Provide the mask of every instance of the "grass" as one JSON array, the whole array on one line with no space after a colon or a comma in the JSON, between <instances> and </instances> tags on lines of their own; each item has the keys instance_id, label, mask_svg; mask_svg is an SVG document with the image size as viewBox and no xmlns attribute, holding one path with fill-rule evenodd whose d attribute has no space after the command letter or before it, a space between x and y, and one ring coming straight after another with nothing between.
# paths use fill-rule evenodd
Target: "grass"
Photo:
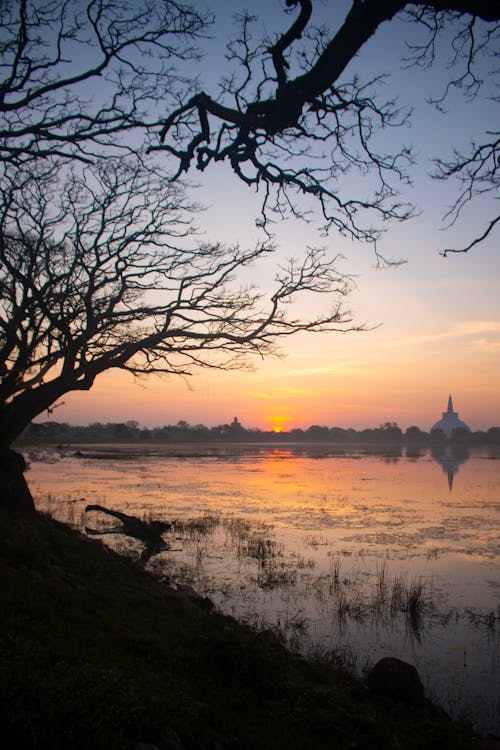
<instances>
[{"instance_id":1,"label":"grass","mask_svg":"<svg viewBox=\"0 0 500 750\"><path fill-rule=\"evenodd\" d=\"M429 705L409 706L371 695L363 683L353 679L332 659L310 664L285 650L276 632L259 632L217 612L209 612L187 600L130 561L61 524L41 515L27 521L0 516L0 710L3 747L39 750L137 750L141 747L186 750L293 750L337 748L434 748L455 750L482 746L467 728L451 722Z\"/></svg>"},{"instance_id":2,"label":"grass","mask_svg":"<svg viewBox=\"0 0 500 750\"><path fill-rule=\"evenodd\" d=\"M340 624L345 623L349 617L360 622L368 618L376 621L387 622L402 614L407 620L413 633L418 636L421 629L424 614L434 614L436 608L432 594L432 586L421 579L409 580L404 576L390 577L387 564L384 560L375 572L371 590L367 592L361 569L354 567L349 574L342 575L344 558L338 557L330 560L330 572L327 578L327 588L335 615Z\"/></svg>"}]
</instances>

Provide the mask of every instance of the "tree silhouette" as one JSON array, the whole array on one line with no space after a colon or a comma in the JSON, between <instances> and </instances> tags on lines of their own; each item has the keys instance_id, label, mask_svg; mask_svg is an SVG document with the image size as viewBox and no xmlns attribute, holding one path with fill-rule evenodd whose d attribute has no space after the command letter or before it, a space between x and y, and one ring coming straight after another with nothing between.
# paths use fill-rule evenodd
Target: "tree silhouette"
<instances>
[{"instance_id":1,"label":"tree silhouette","mask_svg":"<svg viewBox=\"0 0 500 750\"><path fill-rule=\"evenodd\" d=\"M351 289L350 279L336 269L337 259L327 258L321 250L309 249L301 260L294 259L276 273L274 289L267 294L249 285L237 285L234 274L273 252L271 244L259 244L250 249L201 242L192 225L193 206L185 199L181 184L167 182L159 171L135 159L114 161L106 158L92 167L68 171L63 183L60 168L14 173L9 185L5 174L1 191L0 222L0 431L3 454L36 415L49 410L69 391L90 389L98 374L115 367L139 377L151 373L188 377L195 367L230 369L249 367L251 355L276 354L279 340L299 331L345 330L353 327L349 313L342 309L343 298ZM327 294L332 304L322 316L307 320L293 316L292 298L309 293Z\"/></svg>"},{"instance_id":2,"label":"tree silhouette","mask_svg":"<svg viewBox=\"0 0 500 750\"><path fill-rule=\"evenodd\" d=\"M138 4L135 0L90 0L86 2L67 2L63 0L13 0L0 4L0 164L19 163L42 157L70 158L90 162L98 154L136 150L150 129L159 127L159 108L173 100L176 82L180 82L177 63L198 57L192 41L203 32L210 19L188 4L178 0L146 1Z\"/></svg>"},{"instance_id":3,"label":"tree silhouette","mask_svg":"<svg viewBox=\"0 0 500 750\"><path fill-rule=\"evenodd\" d=\"M442 107L450 90L460 88L469 99L479 95L483 82L477 67L479 61L497 56L500 4L486 0L430 0L426 3L403 0L353 0L347 14L335 33L312 25L313 0L286 0L287 9L300 11L290 27L274 40L253 41L251 27L254 17L247 13L241 18L241 30L236 40L228 45L228 71L216 96L200 90L169 113L161 132L162 145L152 147L165 150L178 159L178 174L188 171L193 162L200 171L215 161L228 161L236 175L248 184L263 188L262 222L265 226L272 212L303 214L303 196L311 196L317 200L328 231L331 227L375 247L380 235L380 221L409 219L413 207L399 202L398 183L407 181L412 154L406 147L394 153L383 153L377 143L377 131L404 123L410 114L398 108L395 101L379 102L378 80L343 79L347 67L383 23L394 22L395 16L413 22L408 25L408 57L404 64L425 67L433 63L438 45L447 34L451 37L451 68L448 86L434 104ZM460 191L446 218L453 224L466 203L486 193L497 193L500 158L498 129L491 130L485 143L472 143L470 152L456 151L453 160L438 160L436 176L441 179L459 179ZM482 232L462 248L446 249L443 253L467 251L490 234L500 217L494 216ZM348 193L349 173L364 177L364 183L356 182L354 194ZM363 197L367 178L373 179L370 197ZM417 28L427 33L424 42L411 35Z\"/></svg>"}]
</instances>

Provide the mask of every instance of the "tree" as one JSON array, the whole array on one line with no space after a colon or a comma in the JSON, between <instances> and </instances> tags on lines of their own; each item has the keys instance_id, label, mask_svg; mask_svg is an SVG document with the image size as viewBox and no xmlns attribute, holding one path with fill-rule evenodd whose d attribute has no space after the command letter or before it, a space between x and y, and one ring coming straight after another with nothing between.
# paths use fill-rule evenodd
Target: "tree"
<instances>
[{"instance_id":1,"label":"tree","mask_svg":"<svg viewBox=\"0 0 500 750\"><path fill-rule=\"evenodd\" d=\"M173 101L175 82L182 83L175 64L198 57L192 41L203 32L210 19L181 0L147 0L138 4L135 0L88 0L84 2L67 2L63 0L13 0L0 3L0 164L17 164L42 157L68 158L91 162L96 154L136 150L150 131L159 127L158 109Z\"/></svg>"},{"instance_id":2,"label":"tree","mask_svg":"<svg viewBox=\"0 0 500 750\"><path fill-rule=\"evenodd\" d=\"M399 202L397 184L408 180L407 170L413 156L406 147L394 153L384 153L377 146L377 130L402 124L410 115L393 102L378 102L378 80L343 79L347 68L382 24L401 19L410 21L407 65L427 66L433 63L441 38L451 34L451 76L445 93L433 103L441 108L452 89L460 89L469 99L478 95L483 83L477 68L478 62L497 56L500 4L484 0L431 0L424 2L401 0L355 0L335 33L312 25L313 0L286 0L287 9L300 12L291 25L276 38L253 42L251 28L254 17L246 13L241 19L240 36L228 46L228 72L216 97L200 91L171 111L161 131L162 144L152 148L165 150L178 159L178 175L189 170L193 162L200 171L213 162L228 161L236 175L248 184L263 188L262 222L265 226L271 211L301 214L304 195L318 200L327 231L331 228L376 246L381 226L370 223L374 214L377 221L404 220L412 216L412 207ZM446 218L453 224L467 202L486 193L498 192L500 156L498 128L491 128L484 142L471 144L470 152L455 151L454 157L437 161L438 179L459 179L459 193ZM500 218L495 215L482 232L463 247L442 252L467 251L490 234ZM358 194L348 193L347 173L362 175L364 183L356 182ZM427 34L423 43L410 34L417 26ZM373 190L364 193L367 182Z\"/></svg>"},{"instance_id":3,"label":"tree","mask_svg":"<svg viewBox=\"0 0 500 750\"><path fill-rule=\"evenodd\" d=\"M408 427L405 434L407 441L412 442L427 442L429 438L429 434L417 426L413 425Z\"/></svg>"},{"instance_id":4,"label":"tree","mask_svg":"<svg viewBox=\"0 0 500 750\"><path fill-rule=\"evenodd\" d=\"M305 432L306 438L314 440L327 440L329 433L329 428L325 426L311 425Z\"/></svg>"},{"instance_id":5,"label":"tree","mask_svg":"<svg viewBox=\"0 0 500 750\"><path fill-rule=\"evenodd\" d=\"M397 423L393 422L387 422L381 425L375 431L377 439L382 441L395 442L399 443L402 442L402 432L400 428Z\"/></svg>"},{"instance_id":6,"label":"tree","mask_svg":"<svg viewBox=\"0 0 500 750\"><path fill-rule=\"evenodd\" d=\"M193 205L186 200L181 184L167 182L159 171L135 159L103 160L80 170L68 170L63 181L60 167L11 171L10 183L5 173L1 188L0 231L0 450L11 459L8 448L32 419L45 410L50 411L68 391L89 390L99 374L116 367L140 377L151 373L187 377L197 367L230 369L248 367L251 355L276 354L278 341L298 331L346 330L353 327L349 313L342 309L343 298L350 292L350 279L336 270L338 259L326 258L322 251L310 248L301 261L295 259L277 271L274 288L267 295L251 286L237 286L233 275L274 251L269 242L249 249L200 242L192 223ZM323 294L333 298L333 305L321 316L307 321L292 316L289 302L305 293Z\"/></svg>"}]
</instances>

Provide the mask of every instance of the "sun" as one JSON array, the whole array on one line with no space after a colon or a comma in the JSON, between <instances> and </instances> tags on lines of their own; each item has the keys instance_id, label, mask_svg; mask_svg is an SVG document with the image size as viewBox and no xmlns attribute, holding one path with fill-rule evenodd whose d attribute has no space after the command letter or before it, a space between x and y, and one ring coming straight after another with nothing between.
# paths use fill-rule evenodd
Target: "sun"
<instances>
[{"instance_id":1,"label":"sun","mask_svg":"<svg viewBox=\"0 0 500 750\"><path fill-rule=\"evenodd\" d=\"M271 431L276 434L282 433L288 420L287 416L279 415L270 416L268 420L271 426Z\"/></svg>"}]
</instances>

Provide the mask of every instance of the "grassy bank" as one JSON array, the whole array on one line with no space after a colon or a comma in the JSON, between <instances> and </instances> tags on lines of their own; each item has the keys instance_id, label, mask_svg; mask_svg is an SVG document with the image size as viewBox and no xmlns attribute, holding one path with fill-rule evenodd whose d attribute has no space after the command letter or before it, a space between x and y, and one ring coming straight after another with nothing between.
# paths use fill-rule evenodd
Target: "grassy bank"
<instances>
[{"instance_id":1,"label":"grassy bank","mask_svg":"<svg viewBox=\"0 0 500 750\"><path fill-rule=\"evenodd\" d=\"M490 746L463 727L452 723L427 704L412 706L370 693L366 687L332 666L307 664L286 652L273 633L259 633L209 609L209 603L180 594L95 542L43 516L24 521L0 516L0 707L2 736L8 748L92 749L189 750L348 748L434 748L455 750Z\"/></svg>"}]
</instances>

